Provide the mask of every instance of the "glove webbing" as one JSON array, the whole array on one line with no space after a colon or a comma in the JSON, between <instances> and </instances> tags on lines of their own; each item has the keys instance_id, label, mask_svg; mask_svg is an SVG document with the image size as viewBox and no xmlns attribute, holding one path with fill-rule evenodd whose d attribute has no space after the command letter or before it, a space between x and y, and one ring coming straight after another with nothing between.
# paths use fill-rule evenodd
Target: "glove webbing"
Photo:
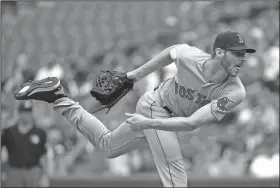
<instances>
[{"instance_id":1,"label":"glove webbing","mask_svg":"<svg viewBox=\"0 0 280 188\"><path fill-rule=\"evenodd\" d=\"M93 114L103 109L108 108L108 112L107 110L106 115L114 105L124 96L131 90L133 89L131 88L126 88L122 94L117 98L115 100L112 104L108 105L106 105L92 112L92 114Z\"/></svg>"}]
</instances>

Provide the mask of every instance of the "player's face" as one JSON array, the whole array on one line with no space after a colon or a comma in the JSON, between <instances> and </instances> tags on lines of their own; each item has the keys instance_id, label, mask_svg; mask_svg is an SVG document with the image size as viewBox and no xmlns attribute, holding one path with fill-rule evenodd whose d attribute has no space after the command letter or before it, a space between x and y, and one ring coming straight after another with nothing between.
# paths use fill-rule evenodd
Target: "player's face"
<instances>
[{"instance_id":1,"label":"player's face","mask_svg":"<svg viewBox=\"0 0 280 188\"><path fill-rule=\"evenodd\" d=\"M19 122L24 125L28 125L32 124L33 119L32 114L31 112L20 112L19 115Z\"/></svg>"},{"instance_id":2,"label":"player's face","mask_svg":"<svg viewBox=\"0 0 280 188\"><path fill-rule=\"evenodd\" d=\"M245 57L246 53L244 50L237 51L227 50L225 52L225 63L224 61L226 68L227 72L229 76L236 77L238 74L245 61Z\"/></svg>"}]
</instances>

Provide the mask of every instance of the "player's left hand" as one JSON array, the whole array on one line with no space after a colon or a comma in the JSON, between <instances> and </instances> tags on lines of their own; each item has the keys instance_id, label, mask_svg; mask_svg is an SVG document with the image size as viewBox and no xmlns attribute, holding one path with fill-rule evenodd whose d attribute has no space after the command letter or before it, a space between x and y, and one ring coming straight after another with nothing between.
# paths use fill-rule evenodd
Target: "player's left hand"
<instances>
[{"instance_id":1,"label":"player's left hand","mask_svg":"<svg viewBox=\"0 0 280 188\"><path fill-rule=\"evenodd\" d=\"M144 129L147 129L148 127L149 121L148 123L149 118L147 118L142 115L134 113L135 114L126 113L124 114L129 118L126 120L126 124L127 122L134 133L135 132L140 131Z\"/></svg>"}]
</instances>

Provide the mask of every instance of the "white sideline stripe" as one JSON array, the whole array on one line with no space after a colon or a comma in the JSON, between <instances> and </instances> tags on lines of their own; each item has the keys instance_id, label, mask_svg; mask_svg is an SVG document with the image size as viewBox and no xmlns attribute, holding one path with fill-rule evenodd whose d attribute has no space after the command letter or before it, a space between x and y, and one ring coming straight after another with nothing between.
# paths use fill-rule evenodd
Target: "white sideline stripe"
<instances>
[{"instance_id":1,"label":"white sideline stripe","mask_svg":"<svg viewBox=\"0 0 280 188\"><path fill-rule=\"evenodd\" d=\"M60 84L60 79L57 83L56 85L55 83L55 85L48 88L37 88L31 92L28 96L29 96L36 92L45 91L50 91L56 89Z\"/></svg>"}]
</instances>

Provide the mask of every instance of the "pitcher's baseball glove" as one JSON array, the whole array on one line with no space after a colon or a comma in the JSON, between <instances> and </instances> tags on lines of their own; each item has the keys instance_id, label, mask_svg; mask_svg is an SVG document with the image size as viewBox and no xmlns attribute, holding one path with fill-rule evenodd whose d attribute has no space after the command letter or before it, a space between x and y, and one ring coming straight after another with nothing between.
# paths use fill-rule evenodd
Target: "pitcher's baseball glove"
<instances>
[{"instance_id":1,"label":"pitcher's baseball glove","mask_svg":"<svg viewBox=\"0 0 280 188\"><path fill-rule=\"evenodd\" d=\"M91 95L99 101L101 105L105 105L105 106L93 112L94 113L100 110L105 108L109 108L109 110L105 113L108 113L112 106L113 106L132 89L134 84L132 80L128 79L126 73L115 71L105 70L107 71L102 71L102 72L97 78L91 90L90 91Z\"/></svg>"}]
</instances>

